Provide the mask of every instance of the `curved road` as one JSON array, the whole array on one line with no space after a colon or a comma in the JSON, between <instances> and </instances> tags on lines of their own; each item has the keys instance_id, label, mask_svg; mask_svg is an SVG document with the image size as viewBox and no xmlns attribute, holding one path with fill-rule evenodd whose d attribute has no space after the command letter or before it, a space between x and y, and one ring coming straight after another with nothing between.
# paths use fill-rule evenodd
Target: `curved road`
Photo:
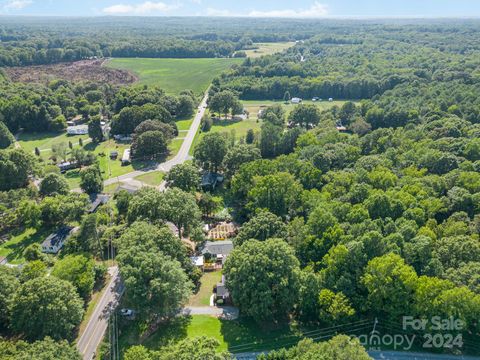
<instances>
[{"instance_id":1,"label":"curved road","mask_svg":"<svg viewBox=\"0 0 480 360\"><path fill-rule=\"evenodd\" d=\"M174 158L147 169L132 172L113 178L109 179L104 182L104 185L109 185L121 182L141 183L133 178L140 175L155 171L160 171L167 172L174 166L182 163L190 159L189 152L199 128L203 115L205 114L208 97L208 90L207 90L198 108L197 112L189 130L186 135L180 149Z\"/></svg>"}]
</instances>

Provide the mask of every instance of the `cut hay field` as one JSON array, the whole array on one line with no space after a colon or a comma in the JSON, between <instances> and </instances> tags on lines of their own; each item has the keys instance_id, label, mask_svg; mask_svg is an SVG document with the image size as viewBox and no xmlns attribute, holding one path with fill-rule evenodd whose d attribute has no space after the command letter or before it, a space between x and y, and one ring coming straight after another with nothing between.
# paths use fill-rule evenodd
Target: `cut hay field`
<instances>
[{"instance_id":1,"label":"cut hay field","mask_svg":"<svg viewBox=\"0 0 480 360\"><path fill-rule=\"evenodd\" d=\"M219 59L215 58L189 59L164 59L142 58L115 58L106 62L104 66L112 68L130 71L138 77L138 85L156 85L163 89L170 94L177 94L186 89L191 89L196 94L201 94L206 90L213 79L223 71L227 69L234 64L242 63L243 59Z\"/></svg>"},{"instance_id":2,"label":"cut hay field","mask_svg":"<svg viewBox=\"0 0 480 360\"><path fill-rule=\"evenodd\" d=\"M254 43L254 49L244 50L248 57L253 58L257 58L266 55L270 55L281 52L295 45L295 42L280 42L276 43Z\"/></svg>"}]
</instances>

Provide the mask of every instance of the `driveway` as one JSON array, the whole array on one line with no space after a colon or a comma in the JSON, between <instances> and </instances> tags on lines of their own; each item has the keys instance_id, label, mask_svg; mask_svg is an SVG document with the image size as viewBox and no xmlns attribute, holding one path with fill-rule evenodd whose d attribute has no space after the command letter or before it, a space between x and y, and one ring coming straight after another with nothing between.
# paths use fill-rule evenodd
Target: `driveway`
<instances>
[{"instance_id":1,"label":"driveway","mask_svg":"<svg viewBox=\"0 0 480 360\"><path fill-rule=\"evenodd\" d=\"M219 307L213 306L207 306L203 307L187 307L182 310L182 315L209 315L218 317L227 320L234 320L238 318L239 313L238 308L230 306Z\"/></svg>"}]
</instances>

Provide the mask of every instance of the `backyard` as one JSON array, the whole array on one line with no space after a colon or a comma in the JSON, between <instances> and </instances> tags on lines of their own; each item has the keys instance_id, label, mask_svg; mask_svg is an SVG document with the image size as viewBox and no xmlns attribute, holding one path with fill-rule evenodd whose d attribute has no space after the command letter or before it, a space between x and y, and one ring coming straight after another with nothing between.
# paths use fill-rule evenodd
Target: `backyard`
<instances>
[{"instance_id":1,"label":"backyard","mask_svg":"<svg viewBox=\"0 0 480 360\"><path fill-rule=\"evenodd\" d=\"M34 243L41 243L51 232L46 230L25 229L13 234L11 238L5 242L0 244L0 256L3 256L7 258L9 263L14 264L21 264L26 261L23 255L24 250L30 245Z\"/></svg>"},{"instance_id":2,"label":"backyard","mask_svg":"<svg viewBox=\"0 0 480 360\"><path fill-rule=\"evenodd\" d=\"M210 302L210 298L213 293L213 289L216 284L221 281L222 275L221 271L215 271L211 272L205 272L202 276L200 280L201 285L197 293L191 296L188 306L209 306Z\"/></svg>"}]
</instances>

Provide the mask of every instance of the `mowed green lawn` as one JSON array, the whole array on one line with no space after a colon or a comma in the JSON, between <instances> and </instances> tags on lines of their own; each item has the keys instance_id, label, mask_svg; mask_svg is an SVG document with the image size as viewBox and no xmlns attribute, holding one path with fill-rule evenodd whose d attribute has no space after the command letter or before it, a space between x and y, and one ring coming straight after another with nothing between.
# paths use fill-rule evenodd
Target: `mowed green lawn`
<instances>
[{"instance_id":1,"label":"mowed green lawn","mask_svg":"<svg viewBox=\"0 0 480 360\"><path fill-rule=\"evenodd\" d=\"M138 78L138 84L143 85L155 85L163 89L168 93L173 94L177 94L184 90L189 89L193 90L195 94L201 94L206 91L212 80L219 74L233 65L241 63L243 59L217 59L213 58L209 59L163 59L141 58L114 58L104 65L113 68L127 70L135 74Z\"/></svg>"},{"instance_id":2,"label":"mowed green lawn","mask_svg":"<svg viewBox=\"0 0 480 360\"><path fill-rule=\"evenodd\" d=\"M255 49L244 50L248 57L253 58L257 58L266 55L270 55L281 52L295 45L295 42L277 42L273 43L254 43Z\"/></svg>"},{"instance_id":3,"label":"mowed green lawn","mask_svg":"<svg viewBox=\"0 0 480 360\"><path fill-rule=\"evenodd\" d=\"M276 104L280 104L284 108L287 115L298 105L290 103L286 104L282 101L260 100L242 100L244 107L249 113L251 119L257 119L258 111L267 107ZM314 104L322 110L330 109L334 106L340 107L346 102L345 100L323 101L318 101L314 102L310 100L304 100L302 104Z\"/></svg>"},{"instance_id":4,"label":"mowed green lawn","mask_svg":"<svg viewBox=\"0 0 480 360\"><path fill-rule=\"evenodd\" d=\"M218 350L227 350L233 353L267 350L292 345L298 342L301 334L298 328L289 324L278 325L273 328L264 328L250 319L224 320L207 315L192 315L194 316L176 317L168 323L162 324L155 333L143 341L142 345L152 349L157 349L172 342L177 342L183 339L204 336L211 337L217 340L219 344ZM123 353L131 346L139 344L139 335L138 331L140 324L132 322L129 323L125 321L121 329L119 340L120 352Z\"/></svg>"}]
</instances>

